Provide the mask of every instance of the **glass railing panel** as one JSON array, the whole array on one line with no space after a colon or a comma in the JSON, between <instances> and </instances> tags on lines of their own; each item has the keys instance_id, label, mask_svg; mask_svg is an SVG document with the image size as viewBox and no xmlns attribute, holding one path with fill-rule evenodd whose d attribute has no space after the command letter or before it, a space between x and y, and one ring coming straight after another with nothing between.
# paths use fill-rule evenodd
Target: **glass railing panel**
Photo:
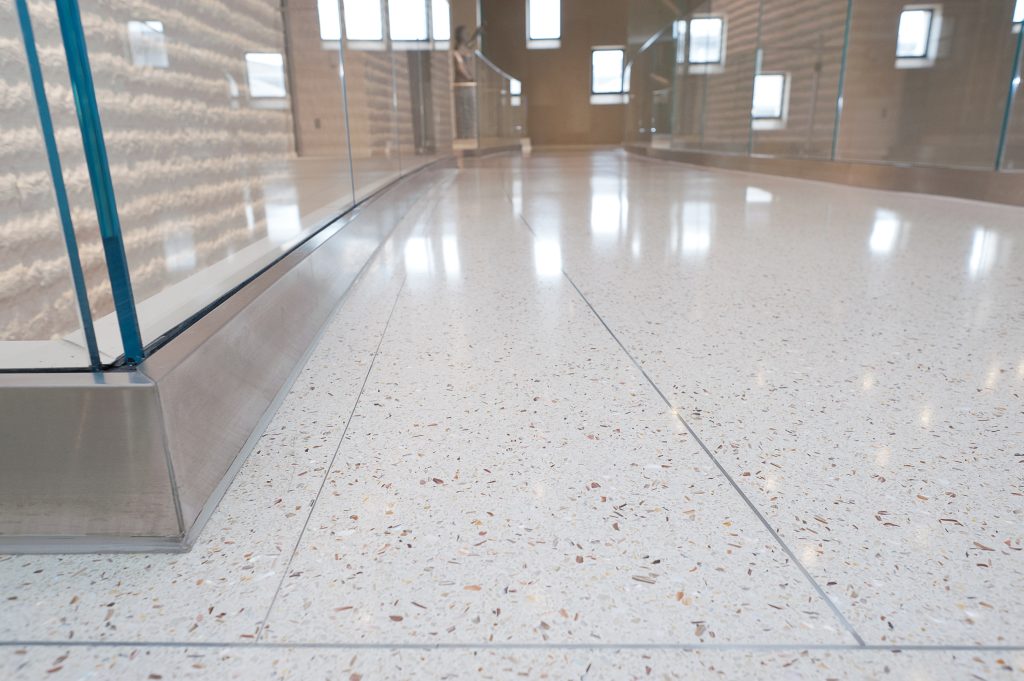
<instances>
[{"instance_id":1,"label":"glass railing panel","mask_svg":"<svg viewBox=\"0 0 1024 681\"><path fill-rule=\"evenodd\" d=\"M347 102L353 172L357 200L363 199L400 176L400 154L398 145L397 114L395 109L394 70L389 43L385 40L347 39L344 44Z\"/></svg>"},{"instance_id":2,"label":"glass railing panel","mask_svg":"<svg viewBox=\"0 0 1024 681\"><path fill-rule=\"evenodd\" d=\"M706 80L703 112L702 137L700 147L703 151L734 153L747 153L749 146L749 135L751 127L751 102L756 64L756 53L752 51L730 51L728 57L720 72L703 76Z\"/></svg>"},{"instance_id":3,"label":"glass railing panel","mask_svg":"<svg viewBox=\"0 0 1024 681\"><path fill-rule=\"evenodd\" d=\"M37 98L19 14L13 0L0 0L0 162L4 166L0 174L0 369L90 368L95 362L112 362L121 352L116 332L100 352L90 353L83 321L112 312L113 306L82 154L82 147L53 3L32 2L26 5L34 39L30 46L45 93L41 103ZM80 265L80 286L74 286L69 248ZM53 147L48 155L42 117L46 117Z\"/></svg>"},{"instance_id":4,"label":"glass railing panel","mask_svg":"<svg viewBox=\"0 0 1024 681\"><path fill-rule=\"evenodd\" d=\"M810 4L803 0L763 0L760 34L760 73L769 77L761 79L759 110L752 124L752 150L754 154L825 159L830 158L835 120L847 7L847 0L823 0ZM779 117L772 116L778 110Z\"/></svg>"},{"instance_id":5,"label":"glass railing panel","mask_svg":"<svg viewBox=\"0 0 1024 681\"><path fill-rule=\"evenodd\" d=\"M430 55L430 81L433 127L436 152L443 157L452 153L455 134L454 127L453 94L451 71L451 60L448 41L437 41Z\"/></svg>"},{"instance_id":6,"label":"glass railing panel","mask_svg":"<svg viewBox=\"0 0 1024 681\"><path fill-rule=\"evenodd\" d=\"M433 90L431 86L432 71L430 41L417 42L395 42L393 52L397 106L398 138L402 174L413 171L437 158L437 143L432 110Z\"/></svg>"},{"instance_id":7,"label":"glass railing panel","mask_svg":"<svg viewBox=\"0 0 1024 681\"><path fill-rule=\"evenodd\" d=\"M1011 83L1006 87L1009 99L1009 108L1006 113L1007 117L1004 148L1003 148L1001 169L1011 171L1024 171L1024 88L1022 88L1022 74L1024 70L1024 20L1016 24L1018 43L1018 53L1015 73Z\"/></svg>"},{"instance_id":8,"label":"glass railing panel","mask_svg":"<svg viewBox=\"0 0 1024 681\"><path fill-rule=\"evenodd\" d=\"M689 73L703 77L706 81L702 116L703 120L701 150L734 153L746 153L749 147L750 105L756 62L758 39L759 5L747 0L713 0L706 9L691 16L687 28L686 62Z\"/></svg>"},{"instance_id":9,"label":"glass railing panel","mask_svg":"<svg viewBox=\"0 0 1024 681\"><path fill-rule=\"evenodd\" d=\"M845 78L844 103L838 137L838 157L845 160L905 163L990 169L994 167L1017 39L1012 20L1014 0L950 0L930 5L930 26L922 23L921 36L906 36L898 46L898 31L904 5L886 0L860 0L854 2Z\"/></svg>"},{"instance_id":10,"label":"glass railing panel","mask_svg":"<svg viewBox=\"0 0 1024 681\"><path fill-rule=\"evenodd\" d=\"M287 14L272 0L218 1L196 3L99 0L82 5L82 17L143 342L150 343L217 300L282 255L353 203L347 157L337 42L322 40L314 0L290 3ZM96 322L101 334L112 324L109 317ZM286 52L286 27L294 51Z\"/></svg>"}]
</instances>

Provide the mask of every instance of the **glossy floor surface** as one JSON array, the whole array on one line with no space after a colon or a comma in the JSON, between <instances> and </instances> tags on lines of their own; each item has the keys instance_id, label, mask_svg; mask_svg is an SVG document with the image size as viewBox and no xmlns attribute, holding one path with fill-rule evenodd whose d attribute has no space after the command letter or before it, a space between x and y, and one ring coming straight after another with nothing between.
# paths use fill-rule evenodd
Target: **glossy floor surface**
<instances>
[{"instance_id":1,"label":"glossy floor surface","mask_svg":"<svg viewBox=\"0 0 1024 681\"><path fill-rule=\"evenodd\" d=\"M0 557L0 678L66 678L601 678L930 679L1019 677L1024 665L1024 209L686 167L605 151L477 160L433 191L398 229L345 300L285 401L191 553L182 555L16 556Z\"/></svg>"}]
</instances>

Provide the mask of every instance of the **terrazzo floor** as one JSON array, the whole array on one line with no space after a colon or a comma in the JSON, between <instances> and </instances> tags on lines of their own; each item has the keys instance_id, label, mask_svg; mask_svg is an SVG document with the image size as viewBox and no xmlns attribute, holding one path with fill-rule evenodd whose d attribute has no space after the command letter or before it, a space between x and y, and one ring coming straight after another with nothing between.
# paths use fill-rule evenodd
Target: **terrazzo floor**
<instances>
[{"instance_id":1,"label":"terrazzo floor","mask_svg":"<svg viewBox=\"0 0 1024 681\"><path fill-rule=\"evenodd\" d=\"M1002 679L1024 674L1024 209L688 167L602 151L503 156L469 162L451 182L430 193L390 238L339 309L299 377L190 554L175 555L0 556L0 679L742 678L747 679Z\"/></svg>"}]
</instances>

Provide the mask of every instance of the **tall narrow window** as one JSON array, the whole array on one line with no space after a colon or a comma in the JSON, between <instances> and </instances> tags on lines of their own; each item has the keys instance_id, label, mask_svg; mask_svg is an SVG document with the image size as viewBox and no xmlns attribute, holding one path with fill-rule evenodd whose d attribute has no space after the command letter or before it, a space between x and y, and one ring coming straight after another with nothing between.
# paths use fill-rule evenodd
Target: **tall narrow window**
<instances>
[{"instance_id":1,"label":"tall narrow window","mask_svg":"<svg viewBox=\"0 0 1024 681\"><path fill-rule=\"evenodd\" d=\"M426 0L389 0L389 31L392 41L425 41L429 38Z\"/></svg>"},{"instance_id":2,"label":"tall narrow window","mask_svg":"<svg viewBox=\"0 0 1024 681\"><path fill-rule=\"evenodd\" d=\"M440 41L450 41L451 33L450 3L449 0L432 0L431 4L433 36L434 39Z\"/></svg>"},{"instance_id":3,"label":"tall narrow window","mask_svg":"<svg viewBox=\"0 0 1024 681\"><path fill-rule=\"evenodd\" d=\"M339 0L317 0L317 5L320 35L322 41L336 41L341 39L341 21L339 5Z\"/></svg>"},{"instance_id":4,"label":"tall narrow window","mask_svg":"<svg viewBox=\"0 0 1024 681\"><path fill-rule=\"evenodd\" d=\"M552 48L560 46L561 30L561 0L527 0L527 48Z\"/></svg>"},{"instance_id":5,"label":"tall narrow window","mask_svg":"<svg viewBox=\"0 0 1024 681\"><path fill-rule=\"evenodd\" d=\"M779 73L763 73L755 76L753 89L752 108L751 116L755 119L782 119L784 112L784 102L786 82L786 75Z\"/></svg>"},{"instance_id":6,"label":"tall narrow window","mask_svg":"<svg viewBox=\"0 0 1024 681\"><path fill-rule=\"evenodd\" d=\"M896 58L927 58L929 55L934 11L930 9L907 9L901 12L898 29Z\"/></svg>"},{"instance_id":7,"label":"tall narrow window","mask_svg":"<svg viewBox=\"0 0 1024 681\"><path fill-rule=\"evenodd\" d=\"M343 6L344 10L345 30L346 38L351 41L378 41L383 40L383 24L380 0L344 0Z\"/></svg>"},{"instance_id":8,"label":"tall narrow window","mask_svg":"<svg viewBox=\"0 0 1024 681\"><path fill-rule=\"evenodd\" d=\"M592 52L592 75L591 90L592 94L619 94L623 93L622 84L624 57L624 50L616 48L594 48Z\"/></svg>"},{"instance_id":9,"label":"tall narrow window","mask_svg":"<svg viewBox=\"0 0 1024 681\"><path fill-rule=\"evenodd\" d=\"M724 20L720 17L700 17L689 20L689 39L688 61L692 64L721 64L723 60L724 46Z\"/></svg>"},{"instance_id":10,"label":"tall narrow window","mask_svg":"<svg viewBox=\"0 0 1024 681\"><path fill-rule=\"evenodd\" d=\"M1017 0L1015 4L1013 16L1013 23L1018 24L1024 23L1024 0Z\"/></svg>"},{"instance_id":11,"label":"tall narrow window","mask_svg":"<svg viewBox=\"0 0 1024 681\"><path fill-rule=\"evenodd\" d=\"M250 98L283 98L287 96L283 56L279 53L246 53L245 57Z\"/></svg>"}]
</instances>

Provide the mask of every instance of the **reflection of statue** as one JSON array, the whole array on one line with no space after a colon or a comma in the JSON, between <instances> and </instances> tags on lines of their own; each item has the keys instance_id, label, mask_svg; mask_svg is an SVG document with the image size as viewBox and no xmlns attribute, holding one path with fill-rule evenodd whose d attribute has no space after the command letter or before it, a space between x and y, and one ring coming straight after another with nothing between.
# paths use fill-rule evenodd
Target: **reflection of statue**
<instances>
[{"instance_id":1,"label":"reflection of statue","mask_svg":"<svg viewBox=\"0 0 1024 681\"><path fill-rule=\"evenodd\" d=\"M453 57L455 82L469 83L475 80L470 66L476 45L477 38L481 32L479 27L467 40L465 36L466 26L460 25L455 30L455 41L453 49Z\"/></svg>"}]
</instances>

